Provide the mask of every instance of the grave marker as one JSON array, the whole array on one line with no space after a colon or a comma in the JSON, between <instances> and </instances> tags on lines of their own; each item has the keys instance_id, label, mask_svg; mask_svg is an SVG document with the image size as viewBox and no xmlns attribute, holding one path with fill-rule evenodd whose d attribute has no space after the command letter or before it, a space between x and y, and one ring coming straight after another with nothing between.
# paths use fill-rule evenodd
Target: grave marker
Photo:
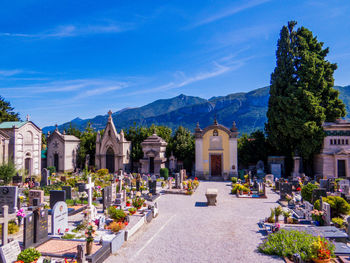
<instances>
[{"instance_id":1,"label":"grave marker","mask_svg":"<svg viewBox=\"0 0 350 263\"><path fill-rule=\"evenodd\" d=\"M280 198L281 200L285 200L287 195L293 196L292 195L292 184L290 183L281 183L280 186Z\"/></svg>"},{"instance_id":2,"label":"grave marker","mask_svg":"<svg viewBox=\"0 0 350 263\"><path fill-rule=\"evenodd\" d=\"M312 220L311 213L312 209L313 211L313 206L310 202L306 201L304 201L305 207L305 219L308 220Z\"/></svg>"},{"instance_id":3,"label":"grave marker","mask_svg":"<svg viewBox=\"0 0 350 263\"><path fill-rule=\"evenodd\" d=\"M65 202L66 200L66 196L65 191L59 190L51 190L50 193L50 207L52 210L54 206L57 202L61 201Z\"/></svg>"},{"instance_id":4,"label":"grave marker","mask_svg":"<svg viewBox=\"0 0 350 263\"><path fill-rule=\"evenodd\" d=\"M48 183L48 179L50 175L50 171L45 168L42 170L41 177L40 186L46 186L50 183Z\"/></svg>"},{"instance_id":5,"label":"grave marker","mask_svg":"<svg viewBox=\"0 0 350 263\"><path fill-rule=\"evenodd\" d=\"M327 193L326 189L319 188L317 189L313 189L312 196L312 203L316 202L315 201L320 199L320 197L327 197Z\"/></svg>"},{"instance_id":6,"label":"grave marker","mask_svg":"<svg viewBox=\"0 0 350 263\"><path fill-rule=\"evenodd\" d=\"M13 241L8 243L0 247L1 262L6 263L11 263L17 261L17 257L20 253L21 251L18 240L17 242L16 240Z\"/></svg>"},{"instance_id":7,"label":"grave marker","mask_svg":"<svg viewBox=\"0 0 350 263\"><path fill-rule=\"evenodd\" d=\"M0 207L6 205L8 206L8 210L10 214L15 213L17 208L18 192L18 187L16 186L0 186Z\"/></svg>"},{"instance_id":8,"label":"grave marker","mask_svg":"<svg viewBox=\"0 0 350 263\"><path fill-rule=\"evenodd\" d=\"M52 222L51 227L51 233L55 235L62 233L66 232L65 231L68 227L68 208L66 203L62 201L58 201L54 206L52 210L52 214L51 218Z\"/></svg>"},{"instance_id":9,"label":"grave marker","mask_svg":"<svg viewBox=\"0 0 350 263\"><path fill-rule=\"evenodd\" d=\"M33 206L33 201L35 198L39 199L39 204L36 205L39 205L44 202L44 191L40 190L29 190L29 206Z\"/></svg>"},{"instance_id":10,"label":"grave marker","mask_svg":"<svg viewBox=\"0 0 350 263\"><path fill-rule=\"evenodd\" d=\"M326 226L329 226L331 222L331 209L330 205L326 202L322 202L322 210L324 213L324 222Z\"/></svg>"},{"instance_id":11,"label":"grave marker","mask_svg":"<svg viewBox=\"0 0 350 263\"><path fill-rule=\"evenodd\" d=\"M65 191L66 199L66 200L68 199L72 199L72 190L71 186L62 186L62 190Z\"/></svg>"}]
</instances>

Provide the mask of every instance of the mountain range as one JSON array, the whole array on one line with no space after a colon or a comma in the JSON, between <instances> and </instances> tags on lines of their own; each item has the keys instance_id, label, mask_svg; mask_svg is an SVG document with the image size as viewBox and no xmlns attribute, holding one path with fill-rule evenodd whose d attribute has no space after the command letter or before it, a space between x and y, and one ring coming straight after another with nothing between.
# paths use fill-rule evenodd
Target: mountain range
<instances>
[{"instance_id":1,"label":"mountain range","mask_svg":"<svg viewBox=\"0 0 350 263\"><path fill-rule=\"evenodd\" d=\"M245 93L243 92L230 94L225 96L213 97L207 100L199 97L187 96L182 94L174 98L157 100L141 107L133 108L126 108L112 114L113 120L117 130L126 129L134 125L141 126L164 125L174 129L181 125L193 131L198 121L201 128L211 125L216 117L219 123L227 127L231 127L233 121L235 121L240 133L249 133L258 129L264 129L264 124L267 120L266 115L268 105L269 91L269 87L264 87ZM58 126L60 131L71 126L84 130L89 121L96 130L104 129L108 119L108 114L86 119L75 118L71 121ZM346 118L350 118L350 86L334 86L340 93L340 97L346 105L347 114ZM48 126L43 128L44 133L55 130L55 126Z\"/></svg>"}]
</instances>

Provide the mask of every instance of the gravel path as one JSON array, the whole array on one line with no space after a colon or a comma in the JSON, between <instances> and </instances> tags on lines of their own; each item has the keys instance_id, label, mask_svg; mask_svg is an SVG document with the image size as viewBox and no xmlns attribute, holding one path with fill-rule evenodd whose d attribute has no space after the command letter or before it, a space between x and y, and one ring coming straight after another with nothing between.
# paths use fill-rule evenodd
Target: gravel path
<instances>
[{"instance_id":1,"label":"gravel path","mask_svg":"<svg viewBox=\"0 0 350 263\"><path fill-rule=\"evenodd\" d=\"M150 262L154 263L161 262L174 262L178 263L189 262L257 262L261 263L284 262L281 259L263 255L256 251L257 245L261 242L262 236L258 231L257 222L268 215L271 207L275 207L278 196L268 190L268 199L238 199L229 194L231 188L229 182L201 182L195 194L191 196L173 195L164 195L157 199L160 213L158 217L140 230L125 243L116 255L110 257L105 261L114 263L125 262ZM217 188L219 192L217 206L213 207L199 206L206 202L205 193L207 188Z\"/></svg>"}]
</instances>

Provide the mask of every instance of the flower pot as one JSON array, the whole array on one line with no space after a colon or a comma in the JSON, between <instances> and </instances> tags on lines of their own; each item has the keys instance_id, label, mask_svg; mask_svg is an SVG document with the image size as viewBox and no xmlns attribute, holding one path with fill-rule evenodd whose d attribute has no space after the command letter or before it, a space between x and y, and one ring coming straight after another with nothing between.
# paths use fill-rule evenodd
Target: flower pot
<instances>
[{"instance_id":1,"label":"flower pot","mask_svg":"<svg viewBox=\"0 0 350 263\"><path fill-rule=\"evenodd\" d=\"M93 242L91 241L92 242L87 242L86 245L86 254L89 255L93 252L92 251Z\"/></svg>"},{"instance_id":2,"label":"flower pot","mask_svg":"<svg viewBox=\"0 0 350 263\"><path fill-rule=\"evenodd\" d=\"M313 259L312 258L313 262L318 263L326 263L331 262L331 259Z\"/></svg>"},{"instance_id":3,"label":"flower pot","mask_svg":"<svg viewBox=\"0 0 350 263\"><path fill-rule=\"evenodd\" d=\"M126 206L129 207L130 205L130 203L126 203Z\"/></svg>"}]
</instances>

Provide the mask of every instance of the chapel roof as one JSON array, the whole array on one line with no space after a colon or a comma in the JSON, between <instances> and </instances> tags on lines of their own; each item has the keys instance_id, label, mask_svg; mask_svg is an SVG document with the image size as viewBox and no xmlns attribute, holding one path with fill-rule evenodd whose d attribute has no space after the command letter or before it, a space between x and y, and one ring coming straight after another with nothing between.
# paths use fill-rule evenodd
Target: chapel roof
<instances>
[{"instance_id":1,"label":"chapel roof","mask_svg":"<svg viewBox=\"0 0 350 263\"><path fill-rule=\"evenodd\" d=\"M13 128L14 125L16 127L14 128L19 128L26 124L27 123L29 122L27 121L7 121L9 122L4 122L0 123L0 129L8 129Z\"/></svg>"},{"instance_id":2,"label":"chapel roof","mask_svg":"<svg viewBox=\"0 0 350 263\"><path fill-rule=\"evenodd\" d=\"M10 136L9 136L4 132L0 130L0 137L2 137L6 139L10 139Z\"/></svg>"},{"instance_id":3,"label":"chapel roof","mask_svg":"<svg viewBox=\"0 0 350 263\"><path fill-rule=\"evenodd\" d=\"M73 135L68 135L60 133L58 129L56 127L56 130L48 137L50 138L54 133L55 135L55 133L65 141L80 141L80 139Z\"/></svg>"},{"instance_id":4,"label":"chapel roof","mask_svg":"<svg viewBox=\"0 0 350 263\"><path fill-rule=\"evenodd\" d=\"M157 135L158 134L154 134L150 136L141 143L144 144L165 144L165 145L167 144L164 139Z\"/></svg>"}]
</instances>

